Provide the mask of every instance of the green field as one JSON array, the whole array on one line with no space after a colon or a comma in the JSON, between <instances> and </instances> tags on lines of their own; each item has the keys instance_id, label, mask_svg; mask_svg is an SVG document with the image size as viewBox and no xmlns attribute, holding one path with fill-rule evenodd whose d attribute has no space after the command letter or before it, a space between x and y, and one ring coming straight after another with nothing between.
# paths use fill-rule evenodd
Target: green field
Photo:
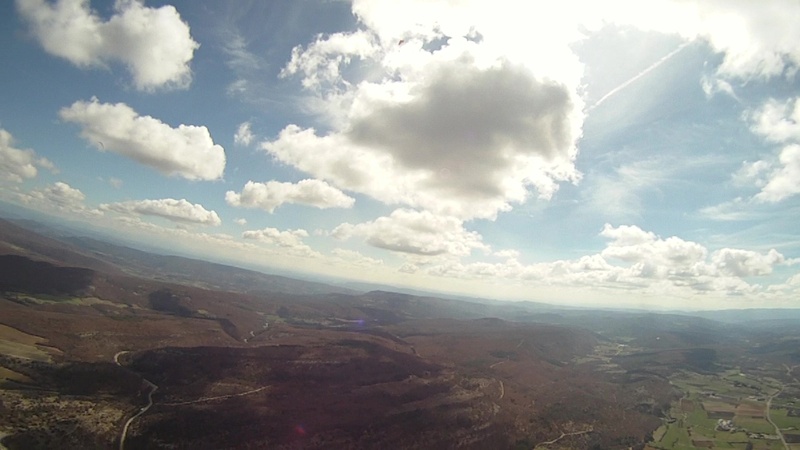
<instances>
[{"instance_id":1,"label":"green field","mask_svg":"<svg viewBox=\"0 0 800 450\"><path fill-rule=\"evenodd\" d=\"M673 404L670 415L674 419L673 423L665 423L653 434L654 440L648 444L651 449L676 450L701 448L694 445L692 441L712 441L713 448L734 449L744 449L751 443L753 450L771 450L784 448L779 440L749 438L748 433L762 433L766 435L775 435L775 428L764 418L752 417L746 414L755 415L766 407L766 399L780 388L780 384L772 378L761 378L741 373L736 369L717 375L704 375L686 372L671 380L672 384L686 393L684 399ZM786 408L777 409L774 404L770 411L771 417L781 429L800 430L800 417L788 417ZM733 425L746 430L729 431L717 430L718 419L710 417L704 406L711 411L745 414L733 416Z\"/></svg>"},{"instance_id":2,"label":"green field","mask_svg":"<svg viewBox=\"0 0 800 450\"><path fill-rule=\"evenodd\" d=\"M677 422L675 423L666 425L666 430L660 442L651 443L650 446L661 449L674 449L678 450L685 449L692 449L696 448L692 444L686 428Z\"/></svg>"},{"instance_id":3,"label":"green field","mask_svg":"<svg viewBox=\"0 0 800 450\"><path fill-rule=\"evenodd\" d=\"M748 432L754 433L775 434L775 428L765 419L743 419L738 417L734 419L734 423L738 426L742 427L748 430Z\"/></svg>"},{"instance_id":4,"label":"green field","mask_svg":"<svg viewBox=\"0 0 800 450\"><path fill-rule=\"evenodd\" d=\"M788 410L784 409L771 409L771 417L773 421L777 426L783 430L793 429L794 430L800 430L800 417L788 417Z\"/></svg>"}]
</instances>

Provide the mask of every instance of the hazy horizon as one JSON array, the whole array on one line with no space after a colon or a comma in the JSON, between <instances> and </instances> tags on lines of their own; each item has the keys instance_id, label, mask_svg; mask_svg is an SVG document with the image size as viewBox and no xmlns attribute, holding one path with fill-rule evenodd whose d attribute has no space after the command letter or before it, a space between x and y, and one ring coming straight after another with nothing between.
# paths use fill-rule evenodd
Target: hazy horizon
<instances>
[{"instance_id":1,"label":"hazy horizon","mask_svg":"<svg viewBox=\"0 0 800 450\"><path fill-rule=\"evenodd\" d=\"M285 277L304 282L316 283L364 292L377 291L384 291L417 296L428 296L482 303L511 302L533 303L547 308L571 310L622 311L664 314L679 314L700 315L704 313L723 312L794 310L800 311L800 307L794 306L775 308L761 306L718 308L689 307L685 308L673 308L668 305L660 307L651 305L629 307L580 302L577 298L558 302L547 299L529 298L506 299L489 296L477 296L465 293L408 287L360 280L356 278L351 278L294 270L286 270L262 264L248 264L244 261L210 257L201 253L188 250L184 252L176 252L174 247L155 246L152 242L133 241L126 237L112 236L113 230L99 229L80 222L56 222L56 217L17 207L8 208L8 204L0 203L0 219L13 222L24 221L33 221L53 232L56 239L76 237L90 239L159 256L176 256L258 272L271 276ZM43 232L42 236L48 236L49 232Z\"/></svg>"}]
</instances>

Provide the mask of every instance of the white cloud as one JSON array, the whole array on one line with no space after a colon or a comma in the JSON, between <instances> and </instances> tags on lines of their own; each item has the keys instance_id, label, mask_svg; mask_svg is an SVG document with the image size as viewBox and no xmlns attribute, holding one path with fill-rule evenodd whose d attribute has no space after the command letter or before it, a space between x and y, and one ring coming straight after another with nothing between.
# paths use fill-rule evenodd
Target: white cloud
<instances>
[{"instance_id":1,"label":"white cloud","mask_svg":"<svg viewBox=\"0 0 800 450\"><path fill-rule=\"evenodd\" d=\"M764 103L761 108L749 114L752 124L751 130L769 141L784 144L778 155L777 159L765 159L750 163L745 162L738 173L733 176L735 180L748 180L760 188L760 192L755 195L754 199L762 202L775 203L800 193L800 98L796 98L783 102L771 99Z\"/></svg>"},{"instance_id":2,"label":"white cloud","mask_svg":"<svg viewBox=\"0 0 800 450\"><path fill-rule=\"evenodd\" d=\"M144 200L131 201L103 204L100 205L99 209L105 211L111 211L130 216L143 215L161 217L174 222L183 223L217 226L221 224L221 220L215 211L206 210L201 204L194 204L184 199L179 200L167 198L166 199Z\"/></svg>"},{"instance_id":3,"label":"white cloud","mask_svg":"<svg viewBox=\"0 0 800 450\"><path fill-rule=\"evenodd\" d=\"M242 237L245 239L258 241L273 246L280 247L286 251L291 255L310 258L322 258L321 254L311 249L311 247L304 243L303 239L308 237L309 233L303 229L287 230L283 231L270 227L259 230L251 230L243 232Z\"/></svg>"},{"instance_id":4,"label":"white cloud","mask_svg":"<svg viewBox=\"0 0 800 450\"><path fill-rule=\"evenodd\" d=\"M675 236L665 239L661 239L651 232L646 232L635 226L622 226L615 228L606 223L600 235L612 239L612 240L600 255L605 259L616 259L627 263L642 264L643 270L657 270L661 269L671 271L689 269L705 260L707 255L707 250L699 244L683 240Z\"/></svg>"},{"instance_id":5,"label":"white cloud","mask_svg":"<svg viewBox=\"0 0 800 450\"><path fill-rule=\"evenodd\" d=\"M248 89L252 84L247 80L239 78L235 80L229 84L226 88L226 93L231 96L240 95L247 93Z\"/></svg>"},{"instance_id":6,"label":"white cloud","mask_svg":"<svg viewBox=\"0 0 800 450\"><path fill-rule=\"evenodd\" d=\"M103 215L102 211L88 208L85 204L86 197L84 193L64 182L59 181L50 185L26 193L22 192L15 193L16 201L25 205L45 212L48 214L57 213L71 217L80 217L84 219L94 220Z\"/></svg>"},{"instance_id":7,"label":"white cloud","mask_svg":"<svg viewBox=\"0 0 800 450\"><path fill-rule=\"evenodd\" d=\"M114 13L108 20L104 20L93 11L88 0L58 0L54 3L44 0L17 0L17 7L20 14L31 26L33 34L48 53L63 58L80 67L103 66L112 61L118 61L125 65L131 73L135 87L140 90L152 90L156 88L187 88L191 82L190 63L199 44L192 39L189 28L173 6L167 5L157 8L144 7L143 2L135 0L117 0L114 5Z\"/></svg>"},{"instance_id":8,"label":"white cloud","mask_svg":"<svg viewBox=\"0 0 800 450\"><path fill-rule=\"evenodd\" d=\"M406 264L400 271L452 278L490 280L503 283L517 282L529 288L548 286L563 288L589 288L595 294L606 291L619 295L623 291L636 290L639 294L685 298L699 294L721 296L757 295L766 291L764 287L744 281L749 277L763 277L771 274L776 265L787 265L792 262L773 249L764 254L747 250L726 248L711 253L702 245L676 237L663 238L634 226L613 227L607 224L599 235L610 240L600 253L587 255L574 259L524 265L514 258L498 263L475 262L466 264L456 260L444 260L425 266Z\"/></svg>"},{"instance_id":9,"label":"white cloud","mask_svg":"<svg viewBox=\"0 0 800 450\"><path fill-rule=\"evenodd\" d=\"M640 245L653 242L658 238L654 233L645 231L636 226L632 226L622 225L615 228L609 224L605 224L603 229L600 234L602 236L612 240L612 246L619 247L628 247Z\"/></svg>"},{"instance_id":10,"label":"white cloud","mask_svg":"<svg viewBox=\"0 0 800 450\"><path fill-rule=\"evenodd\" d=\"M767 184L769 174L772 169L772 163L765 160L757 160L759 161L752 162L744 161L742 166L732 177L733 181L736 185L743 186L755 185L757 187L762 188Z\"/></svg>"},{"instance_id":11,"label":"white cloud","mask_svg":"<svg viewBox=\"0 0 800 450\"><path fill-rule=\"evenodd\" d=\"M510 249L505 249L507 250L502 250L494 252L493 255L494 255L500 258L509 259L516 259L520 257L520 252L516 250Z\"/></svg>"},{"instance_id":12,"label":"white cloud","mask_svg":"<svg viewBox=\"0 0 800 450\"><path fill-rule=\"evenodd\" d=\"M770 141L781 143L789 141L800 141L800 102L798 97L783 102L773 99L767 101L757 110L750 115L753 122L752 129L755 133L763 136Z\"/></svg>"},{"instance_id":13,"label":"white cloud","mask_svg":"<svg viewBox=\"0 0 800 450\"><path fill-rule=\"evenodd\" d=\"M701 81L701 86L708 99L719 93L723 93L738 101L739 99L734 90L732 85L726 80L719 78L704 77Z\"/></svg>"},{"instance_id":14,"label":"white cloud","mask_svg":"<svg viewBox=\"0 0 800 450\"><path fill-rule=\"evenodd\" d=\"M277 138L262 145L273 157L338 187L366 194L380 201L462 218L491 218L536 194L545 200L553 195L561 181L575 182L580 176L574 166L580 129L582 101L576 92L580 79L578 60L566 45L553 49L520 44L549 38L539 25L553 21L553 17L538 22L539 15L520 14L519 5L496 8L468 2L453 8L447 2L355 2L352 9L365 27L353 33L321 36L305 48L296 47L282 75L301 74L302 82L316 98L309 103L328 120L329 130L321 132L296 125L287 125ZM558 26L547 26L547 32L578 37L577 31L561 33Z\"/></svg>"},{"instance_id":15,"label":"white cloud","mask_svg":"<svg viewBox=\"0 0 800 450\"><path fill-rule=\"evenodd\" d=\"M7 130L0 128L0 179L4 179L16 182L21 182L25 179L34 178L38 173L38 168L44 168L55 172L55 166L48 160L42 157L38 157L34 151L29 149L18 149L14 147L14 138Z\"/></svg>"},{"instance_id":16,"label":"white cloud","mask_svg":"<svg viewBox=\"0 0 800 450\"><path fill-rule=\"evenodd\" d=\"M280 77L287 77L299 73L303 74L303 86L307 88L318 88L323 84L335 84L342 81L339 70L340 66L344 64L349 64L353 57L364 58L374 55L379 49L375 42L372 34L361 30L351 33L335 33L324 39L319 39L304 49L299 45L293 49L291 59L280 73Z\"/></svg>"},{"instance_id":17,"label":"white cloud","mask_svg":"<svg viewBox=\"0 0 800 450\"><path fill-rule=\"evenodd\" d=\"M234 222L239 225L241 226L245 226L248 223L246 219L242 218L236 218Z\"/></svg>"},{"instance_id":18,"label":"white cloud","mask_svg":"<svg viewBox=\"0 0 800 450\"><path fill-rule=\"evenodd\" d=\"M45 199L54 204L66 207L74 207L84 204L85 196L79 189L73 188L65 182L57 182L33 193L40 194Z\"/></svg>"},{"instance_id":19,"label":"white cloud","mask_svg":"<svg viewBox=\"0 0 800 450\"><path fill-rule=\"evenodd\" d=\"M701 39L724 56L715 81L707 81L707 88L725 91L731 86L724 78L770 77L788 73L800 62L799 34L790 13L800 8L792 2L778 2L770 8L744 2L683 2L666 0L644 3L626 0L597 3L570 1L548 6L546 15L536 10L537 5L511 1L491 5L480 1L419 1L397 2L360 0L353 3L353 11L362 25L357 32L322 35L305 47L296 47L281 76L299 75L312 98L309 102L327 123L322 131L291 123L274 139L261 146L276 159L338 187L366 194L380 201L462 218L491 218L534 195L549 200L562 182L577 182L581 177L574 164L584 116L581 94L583 68L571 46L602 27L615 24L682 36L685 42Z\"/></svg>"},{"instance_id":20,"label":"white cloud","mask_svg":"<svg viewBox=\"0 0 800 450\"><path fill-rule=\"evenodd\" d=\"M331 252L337 259L337 263L344 263L360 267L374 268L377 266L383 265L383 261L379 259L368 257L356 251L338 248L334 248Z\"/></svg>"},{"instance_id":21,"label":"white cloud","mask_svg":"<svg viewBox=\"0 0 800 450\"><path fill-rule=\"evenodd\" d=\"M403 273L409 274L413 274L417 273L420 269L419 266L416 265L412 263L404 263L398 268L398 272Z\"/></svg>"},{"instance_id":22,"label":"white cloud","mask_svg":"<svg viewBox=\"0 0 800 450\"><path fill-rule=\"evenodd\" d=\"M800 12L800 5L792 0L775 0L766 4L746 1L708 0L699 1L659 0L644 3L633 0L619 0L596 5L598 9L584 8L588 14L596 14L595 26L610 23L634 26L641 29L671 34L676 32L687 39L702 39L723 56L723 60L717 71L720 76L737 78L768 77L790 75L795 72L800 64L800 48L795 44L800 38L800 32L794 24L795 18Z\"/></svg>"},{"instance_id":23,"label":"white cloud","mask_svg":"<svg viewBox=\"0 0 800 450\"><path fill-rule=\"evenodd\" d=\"M251 122L244 122L240 124L234 136L234 143L238 145L247 146L251 144L255 137L252 133L251 128Z\"/></svg>"},{"instance_id":24,"label":"white cloud","mask_svg":"<svg viewBox=\"0 0 800 450\"><path fill-rule=\"evenodd\" d=\"M765 255L752 251L737 249L724 248L714 253L711 259L713 264L719 269L721 273L738 277L745 277L767 275L771 273L774 265L784 263L786 258L774 249L772 249Z\"/></svg>"},{"instance_id":25,"label":"white cloud","mask_svg":"<svg viewBox=\"0 0 800 450\"><path fill-rule=\"evenodd\" d=\"M261 230L253 230L245 231L242 236L246 239L258 240L283 247L295 247L303 245L302 239L310 236L306 230L300 229L281 231L275 228L268 227Z\"/></svg>"},{"instance_id":26,"label":"white cloud","mask_svg":"<svg viewBox=\"0 0 800 450\"><path fill-rule=\"evenodd\" d=\"M482 243L482 238L478 233L464 229L462 221L454 217L438 216L426 211L416 211L405 209L399 209L392 212L390 216L381 217L373 221L354 225L347 223L337 226L330 234L337 239L348 239L354 236L362 236L369 245L397 252L415 255L432 256L442 255L463 256L469 255L474 249L488 251L489 247Z\"/></svg>"},{"instance_id":27,"label":"white cloud","mask_svg":"<svg viewBox=\"0 0 800 450\"><path fill-rule=\"evenodd\" d=\"M701 1L697 2L701 25L698 34L706 39L717 50L725 54L719 73L742 78L753 76L768 77L793 73L800 64L800 48L796 44L800 38L800 31L793 23L800 12L800 4L792 0L782 1L773 1L766 4L758 4L746 1L736 2L718 0L713 2Z\"/></svg>"},{"instance_id":28,"label":"white cloud","mask_svg":"<svg viewBox=\"0 0 800 450\"><path fill-rule=\"evenodd\" d=\"M297 270L298 266L307 270L324 271L328 268L330 274L343 275L338 270L332 258L326 258L302 242L307 234L301 230L292 230L282 231L271 229L252 231L243 236L236 237L223 233L214 233L200 232L197 227L166 226L156 223L142 220L139 216L114 215L109 218L113 221L109 225L131 236L136 236L149 242L186 253L201 256L213 255L227 261L241 259L242 255L247 255L248 263L267 271L278 269Z\"/></svg>"},{"instance_id":29,"label":"white cloud","mask_svg":"<svg viewBox=\"0 0 800 450\"><path fill-rule=\"evenodd\" d=\"M123 185L123 181L120 179L115 177L111 177L107 180L109 184L116 189L120 189Z\"/></svg>"},{"instance_id":30,"label":"white cloud","mask_svg":"<svg viewBox=\"0 0 800 450\"><path fill-rule=\"evenodd\" d=\"M529 195L528 187L534 187L542 198L550 198L557 188L557 181L576 181L579 176L573 164L577 151L574 145L576 136L570 118L575 111L572 97L563 85L539 80L523 67L503 63L488 69L475 68L473 62L453 61L444 64L407 92L407 99L386 98L386 87L362 83L356 93L347 130L319 137L314 130L290 125L284 129L276 140L264 143L263 148L279 160L343 188L363 193L389 204L404 204L462 218L493 217L500 211L511 209L510 202L524 202Z\"/></svg>"},{"instance_id":31,"label":"white cloud","mask_svg":"<svg viewBox=\"0 0 800 450\"><path fill-rule=\"evenodd\" d=\"M81 125L81 137L101 151L111 151L122 155L169 175L175 175L192 180L213 180L221 178L225 167L226 156L223 147L214 143L207 128L203 126L183 125L173 128L157 119L150 116L140 116L131 108L123 103L112 104L100 102L94 97L90 102L78 101L67 107L60 110L59 115L63 120Z\"/></svg>"},{"instance_id":32,"label":"white cloud","mask_svg":"<svg viewBox=\"0 0 800 450\"><path fill-rule=\"evenodd\" d=\"M287 203L307 205L322 209L331 208L351 208L356 201L337 189L322 181L313 179L307 179L296 183L272 181L265 183L260 183L248 181L240 194L229 190L225 197L228 204L235 206L259 208L272 213L279 206Z\"/></svg>"},{"instance_id":33,"label":"white cloud","mask_svg":"<svg viewBox=\"0 0 800 450\"><path fill-rule=\"evenodd\" d=\"M768 202L775 203L795 195L800 194L800 144L792 144L784 147L781 151L778 160L778 167L774 169L770 175L768 182L762 187L761 192L755 196L756 199Z\"/></svg>"},{"instance_id":34,"label":"white cloud","mask_svg":"<svg viewBox=\"0 0 800 450\"><path fill-rule=\"evenodd\" d=\"M223 37L224 41L223 45L223 49L229 58L225 63L237 73L251 71L259 68L262 63L258 56L251 52L247 48L247 43L243 37L238 32L229 30Z\"/></svg>"}]
</instances>

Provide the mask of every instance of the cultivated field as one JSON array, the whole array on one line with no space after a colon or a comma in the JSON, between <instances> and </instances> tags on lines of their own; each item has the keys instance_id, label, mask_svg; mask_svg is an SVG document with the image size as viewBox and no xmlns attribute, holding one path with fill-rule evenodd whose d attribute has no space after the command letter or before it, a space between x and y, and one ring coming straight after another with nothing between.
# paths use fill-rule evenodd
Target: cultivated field
<instances>
[{"instance_id":1,"label":"cultivated field","mask_svg":"<svg viewBox=\"0 0 800 450\"><path fill-rule=\"evenodd\" d=\"M745 374L737 370L730 370L717 375L706 375L684 372L670 381L685 392L685 397L674 403L664 423L653 435L653 440L648 445L648 449L675 450L703 448L747 449L764 450L785 448L769 418L777 425L789 444L795 433L800 434L800 417L794 416L795 411L770 400L784 389L783 384L776 379ZM799 446L790 444L788 448L793 449Z\"/></svg>"},{"instance_id":2,"label":"cultivated field","mask_svg":"<svg viewBox=\"0 0 800 450\"><path fill-rule=\"evenodd\" d=\"M31 360L50 362L53 354L60 353L56 348L46 346L47 339L41 337L26 333L6 325L0 324L0 354L3 354Z\"/></svg>"}]
</instances>

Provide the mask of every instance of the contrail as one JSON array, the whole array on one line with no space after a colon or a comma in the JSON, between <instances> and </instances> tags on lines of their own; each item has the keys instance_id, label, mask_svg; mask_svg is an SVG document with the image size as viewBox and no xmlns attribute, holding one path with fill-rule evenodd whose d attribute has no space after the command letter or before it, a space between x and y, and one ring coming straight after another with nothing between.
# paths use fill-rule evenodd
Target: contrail
<instances>
[{"instance_id":1,"label":"contrail","mask_svg":"<svg viewBox=\"0 0 800 450\"><path fill-rule=\"evenodd\" d=\"M618 86L607 93L586 110L589 112L601 104L610 97L627 87L639 79L643 77L673 57L687 46L693 42L691 40L683 43L677 48L651 65L638 74Z\"/></svg>"}]
</instances>

